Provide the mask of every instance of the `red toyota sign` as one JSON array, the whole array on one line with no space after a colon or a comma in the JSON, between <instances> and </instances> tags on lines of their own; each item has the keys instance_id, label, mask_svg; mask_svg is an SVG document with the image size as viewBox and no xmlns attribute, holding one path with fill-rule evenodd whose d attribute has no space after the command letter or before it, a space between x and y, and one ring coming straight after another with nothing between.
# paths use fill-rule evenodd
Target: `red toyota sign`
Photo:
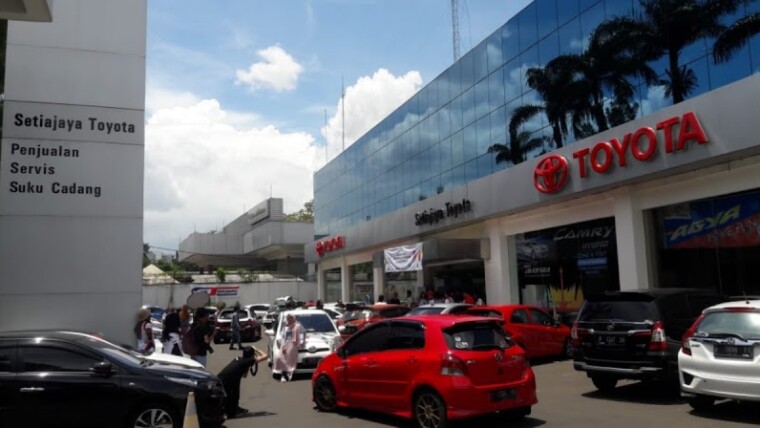
<instances>
[{"instance_id":1,"label":"red toyota sign","mask_svg":"<svg viewBox=\"0 0 760 428\"><path fill-rule=\"evenodd\" d=\"M335 236L337 237L328 238L323 240L317 241L315 245L315 249L317 253L320 257L324 256L328 252L329 252L345 248L345 241L343 236Z\"/></svg>"},{"instance_id":2,"label":"red toyota sign","mask_svg":"<svg viewBox=\"0 0 760 428\"><path fill-rule=\"evenodd\" d=\"M621 167L627 167L630 160L645 162L651 160L658 150L658 146L663 146L665 153L670 154L686 150L690 143L704 144L708 142L706 134L694 112L686 112L680 117L672 117L657 123L656 128L644 127L623 136L622 140L614 138L596 143L593 147L580 149L572 153L573 158L577 160L579 178L587 178L591 173L604 174L612 170L615 164ZM564 156L554 154L544 157L537 165L534 172L534 185L541 193L555 193L563 188L568 178L568 163Z\"/></svg>"}]
</instances>

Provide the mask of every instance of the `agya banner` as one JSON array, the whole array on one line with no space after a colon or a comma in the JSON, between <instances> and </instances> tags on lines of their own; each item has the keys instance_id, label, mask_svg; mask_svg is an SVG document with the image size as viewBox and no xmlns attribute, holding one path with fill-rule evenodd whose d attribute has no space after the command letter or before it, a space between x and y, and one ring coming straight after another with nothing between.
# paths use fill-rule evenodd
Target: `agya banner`
<instances>
[{"instance_id":1,"label":"agya banner","mask_svg":"<svg viewBox=\"0 0 760 428\"><path fill-rule=\"evenodd\" d=\"M385 268L385 272L399 272L418 271L422 270L423 252L422 247L422 243L417 243L419 244L391 248L384 250Z\"/></svg>"}]
</instances>

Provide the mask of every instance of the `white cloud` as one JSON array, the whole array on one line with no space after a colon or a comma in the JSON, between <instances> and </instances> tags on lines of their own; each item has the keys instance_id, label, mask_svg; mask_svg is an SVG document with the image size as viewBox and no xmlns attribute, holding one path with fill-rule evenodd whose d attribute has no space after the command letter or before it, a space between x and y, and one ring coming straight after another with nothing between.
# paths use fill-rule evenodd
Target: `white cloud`
<instances>
[{"instance_id":1,"label":"white cloud","mask_svg":"<svg viewBox=\"0 0 760 428\"><path fill-rule=\"evenodd\" d=\"M225 111L217 100L207 98L188 105L182 105L180 95L177 107L159 107L149 117L146 123L145 205L144 232L146 241L155 247L176 248L179 241L194 231L204 232L220 228L242 214L248 208L268 197L272 185L273 197L284 197L286 213L301 209L304 202L312 198L312 179L316 149L312 135L303 132L283 133L272 126L251 126L250 115Z\"/></svg>"},{"instance_id":2,"label":"white cloud","mask_svg":"<svg viewBox=\"0 0 760 428\"><path fill-rule=\"evenodd\" d=\"M271 89L278 92L294 90L296 86L299 76L303 71L303 67L293 59L294 58L279 46L271 46L257 52L258 56L264 61L257 62L253 64L246 70L236 70L236 84L246 85L252 92L259 89Z\"/></svg>"},{"instance_id":3,"label":"white cloud","mask_svg":"<svg viewBox=\"0 0 760 428\"><path fill-rule=\"evenodd\" d=\"M345 89L345 148L349 146L416 93L422 85L422 77L418 71L411 71L401 76L395 76L386 69L381 68L371 76L360 77L355 84ZM335 113L328 121L327 126L320 129L328 145L328 159L332 159L342 151L343 141L343 126L341 103L339 99ZM319 157L319 161L324 161L325 156L323 152Z\"/></svg>"}]
</instances>

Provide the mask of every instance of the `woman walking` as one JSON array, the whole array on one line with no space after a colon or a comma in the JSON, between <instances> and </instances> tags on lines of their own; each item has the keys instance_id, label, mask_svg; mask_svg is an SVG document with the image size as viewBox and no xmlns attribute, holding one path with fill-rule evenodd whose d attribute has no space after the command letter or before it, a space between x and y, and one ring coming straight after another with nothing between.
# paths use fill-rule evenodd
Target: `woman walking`
<instances>
[{"instance_id":1,"label":"woman walking","mask_svg":"<svg viewBox=\"0 0 760 428\"><path fill-rule=\"evenodd\" d=\"M280 355L275 362L275 370L281 371L281 382L290 381L297 365L298 353L301 343L303 331L303 327L296 320L292 314L286 315L286 326L282 329L280 338L277 339L280 351Z\"/></svg>"},{"instance_id":2,"label":"woman walking","mask_svg":"<svg viewBox=\"0 0 760 428\"><path fill-rule=\"evenodd\" d=\"M163 353L183 356L180 339L180 319L178 311L170 310L166 316L163 323L162 337Z\"/></svg>"},{"instance_id":3,"label":"woman walking","mask_svg":"<svg viewBox=\"0 0 760 428\"><path fill-rule=\"evenodd\" d=\"M155 345L149 320L150 318L150 311L145 308L138 310L137 317L137 321L133 329L137 339L137 351L143 354L147 355L151 353L155 350Z\"/></svg>"}]
</instances>

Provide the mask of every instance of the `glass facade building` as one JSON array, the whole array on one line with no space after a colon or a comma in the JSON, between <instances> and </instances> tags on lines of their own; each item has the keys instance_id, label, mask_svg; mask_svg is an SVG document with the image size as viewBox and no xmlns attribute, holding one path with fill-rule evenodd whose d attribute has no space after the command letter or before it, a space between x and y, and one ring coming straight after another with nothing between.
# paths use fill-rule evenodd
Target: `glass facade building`
<instances>
[{"instance_id":1,"label":"glass facade building","mask_svg":"<svg viewBox=\"0 0 760 428\"><path fill-rule=\"evenodd\" d=\"M547 114L535 114L520 123L511 136L509 124L516 112L524 112L525 105L548 109L550 100L537 84L526 77L532 70L543 69L555 58L566 55L581 57L588 52L591 35L603 23L618 16L642 17L644 12L639 0L536 0L465 55L314 175L315 231L316 238L330 235L441 193L595 134L600 128L592 120L567 116L558 139L555 122L550 122ZM684 98L697 96L760 71L760 35L754 37L725 62L717 64L712 55L714 38L701 38L681 49L678 58L690 81ZM610 127L645 115L673 104L667 71L669 64L666 51L661 56L644 61L659 78L646 81L638 75L625 75L633 92L622 104L616 103L612 89L603 88L604 108ZM720 17L720 22L728 26L746 15L760 12L760 1L747 0L732 14ZM488 153L493 144L505 145L511 150L505 161L497 162L497 153Z\"/></svg>"}]
</instances>

